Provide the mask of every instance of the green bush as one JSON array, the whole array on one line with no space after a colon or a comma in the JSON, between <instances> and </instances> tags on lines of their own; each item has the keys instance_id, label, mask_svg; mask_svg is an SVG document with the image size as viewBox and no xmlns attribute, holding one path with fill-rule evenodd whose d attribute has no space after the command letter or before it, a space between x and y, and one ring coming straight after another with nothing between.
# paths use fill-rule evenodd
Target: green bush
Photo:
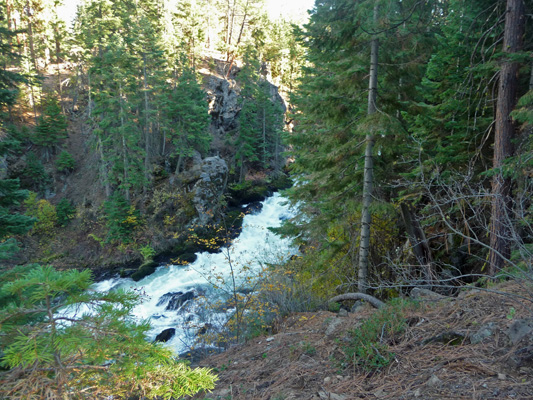
<instances>
[{"instance_id":1,"label":"green bush","mask_svg":"<svg viewBox=\"0 0 533 400\"><path fill-rule=\"evenodd\" d=\"M400 299L394 299L383 308L377 311L361 325L350 333L352 337L350 343L345 350L348 363L368 371L385 367L393 361L395 356L389 349L388 343L394 342L395 338L405 330L406 324L406 314L409 309L414 307L415 303Z\"/></svg>"},{"instance_id":2,"label":"green bush","mask_svg":"<svg viewBox=\"0 0 533 400\"><path fill-rule=\"evenodd\" d=\"M62 150L62 151L58 156L56 160L56 167L59 172L65 172L67 171L69 172L75 169L76 164L75 160L71 154L65 150Z\"/></svg>"},{"instance_id":3,"label":"green bush","mask_svg":"<svg viewBox=\"0 0 533 400\"><path fill-rule=\"evenodd\" d=\"M107 240L111 242L116 241L123 243L127 243L131 242L134 230L140 223L140 217L139 213L124 197L120 192L116 192L104 203L105 217L107 222L108 234Z\"/></svg>"},{"instance_id":4,"label":"green bush","mask_svg":"<svg viewBox=\"0 0 533 400\"><path fill-rule=\"evenodd\" d=\"M58 219L56 209L51 203L44 199L37 200L37 194L34 192L30 192L29 196L24 202L26 209L26 215L37 219L32 230L35 233L50 235L53 231Z\"/></svg>"},{"instance_id":5,"label":"green bush","mask_svg":"<svg viewBox=\"0 0 533 400\"><path fill-rule=\"evenodd\" d=\"M39 159L34 153L30 151L26 157L26 164L25 168L21 177L21 181L24 187L41 192L45 190L47 186L50 181L50 178L46 172L43 165Z\"/></svg>"},{"instance_id":6,"label":"green bush","mask_svg":"<svg viewBox=\"0 0 533 400\"><path fill-rule=\"evenodd\" d=\"M68 224L69 221L73 218L76 213L76 209L72 202L65 198L62 198L58 203L56 207L57 221L60 226L64 226Z\"/></svg>"},{"instance_id":7,"label":"green bush","mask_svg":"<svg viewBox=\"0 0 533 400\"><path fill-rule=\"evenodd\" d=\"M156 253L156 251L148 244L146 245L141 247L139 250L140 253L143 258L144 262L152 261L154 256Z\"/></svg>"}]
</instances>

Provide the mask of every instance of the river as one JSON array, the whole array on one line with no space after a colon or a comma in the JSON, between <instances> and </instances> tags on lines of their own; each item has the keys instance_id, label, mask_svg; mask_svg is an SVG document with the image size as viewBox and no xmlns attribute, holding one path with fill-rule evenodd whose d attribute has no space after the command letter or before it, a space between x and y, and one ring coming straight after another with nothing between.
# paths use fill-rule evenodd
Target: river
<instances>
[{"instance_id":1,"label":"river","mask_svg":"<svg viewBox=\"0 0 533 400\"><path fill-rule=\"evenodd\" d=\"M223 307L212 307L217 303L223 303L234 286L245 293L253 289L260 271L269 264L284 262L297 251L292 247L290 240L282 238L268 230L269 227L279 227L284 219L290 218L294 213L281 194L277 193L263 201L261 210L244 217L242 231L232 244L218 253L212 254L206 252L198 253L196 261L186 266L178 265L162 265L152 274L137 282L129 278L115 278L99 282L92 288L98 291L107 291L120 288L134 290L142 294L143 301L134 309L134 317L140 320L149 320L152 327L148 340L154 340L158 334L167 329L175 329L175 335L166 343L178 354L186 352L197 344L199 332L207 326L222 326L234 310Z\"/></svg>"}]
</instances>

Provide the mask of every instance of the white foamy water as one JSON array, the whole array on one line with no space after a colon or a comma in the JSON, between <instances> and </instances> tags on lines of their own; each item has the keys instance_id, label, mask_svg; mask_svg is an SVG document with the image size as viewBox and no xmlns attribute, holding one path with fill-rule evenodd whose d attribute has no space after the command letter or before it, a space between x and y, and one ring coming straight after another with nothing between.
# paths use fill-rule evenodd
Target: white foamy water
<instances>
[{"instance_id":1,"label":"white foamy water","mask_svg":"<svg viewBox=\"0 0 533 400\"><path fill-rule=\"evenodd\" d=\"M161 266L152 274L137 282L129 278L115 278L100 282L94 285L93 289L99 291L107 291L119 288L134 289L146 294L143 302L134 309L135 318L150 320L152 327L149 340L153 340L163 329L176 328L176 334L168 343L178 354L189 350L200 326L206 321L204 302L212 303L224 297L225 292L233 287L232 268L237 288L249 289L253 287L254 279L263 267L271 263L279 263L289 258L296 250L292 247L290 241L272 233L267 228L280 226L282 221L293 216L293 212L286 203L285 199L277 193L264 201L261 211L244 216L242 233L233 241L231 246L216 254L198 253L196 261L186 266L175 265ZM158 304L160 297L168 293L187 292L192 290L206 298L189 300L178 310L164 310L169 301ZM212 310L208 312L208 322L212 324L223 324L229 316L223 311L216 312Z\"/></svg>"}]
</instances>

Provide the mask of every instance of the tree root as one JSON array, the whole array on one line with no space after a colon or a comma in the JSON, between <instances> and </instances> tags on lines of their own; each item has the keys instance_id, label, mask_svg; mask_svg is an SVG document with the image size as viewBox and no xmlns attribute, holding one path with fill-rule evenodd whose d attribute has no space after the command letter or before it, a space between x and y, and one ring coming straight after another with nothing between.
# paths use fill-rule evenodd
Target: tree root
<instances>
[{"instance_id":1,"label":"tree root","mask_svg":"<svg viewBox=\"0 0 533 400\"><path fill-rule=\"evenodd\" d=\"M385 303L370 295L361 293L348 293L340 295L334 297L329 300L330 303L335 302L346 300L362 300L366 301L376 308L379 309L385 306Z\"/></svg>"}]
</instances>

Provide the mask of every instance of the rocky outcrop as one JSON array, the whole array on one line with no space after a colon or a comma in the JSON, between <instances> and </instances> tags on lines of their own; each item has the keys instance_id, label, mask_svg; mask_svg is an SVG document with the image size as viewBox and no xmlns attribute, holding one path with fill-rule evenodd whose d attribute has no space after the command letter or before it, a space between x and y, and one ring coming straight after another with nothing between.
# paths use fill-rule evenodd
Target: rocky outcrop
<instances>
[{"instance_id":1,"label":"rocky outcrop","mask_svg":"<svg viewBox=\"0 0 533 400\"><path fill-rule=\"evenodd\" d=\"M237 114L240 110L240 106L238 104L238 95L234 83L216 76L210 76L207 82L207 91L210 98L210 102L209 106L212 119L212 126L214 133L221 135L237 128Z\"/></svg>"},{"instance_id":2,"label":"rocky outcrop","mask_svg":"<svg viewBox=\"0 0 533 400\"><path fill-rule=\"evenodd\" d=\"M221 158L216 156L204 159L202 163L200 178L194 186L193 191L194 195L193 202L198 214L197 224L201 225L205 225L217 219L217 216L221 203L220 199L224 192L226 187L228 175L228 168L226 162Z\"/></svg>"}]
</instances>

